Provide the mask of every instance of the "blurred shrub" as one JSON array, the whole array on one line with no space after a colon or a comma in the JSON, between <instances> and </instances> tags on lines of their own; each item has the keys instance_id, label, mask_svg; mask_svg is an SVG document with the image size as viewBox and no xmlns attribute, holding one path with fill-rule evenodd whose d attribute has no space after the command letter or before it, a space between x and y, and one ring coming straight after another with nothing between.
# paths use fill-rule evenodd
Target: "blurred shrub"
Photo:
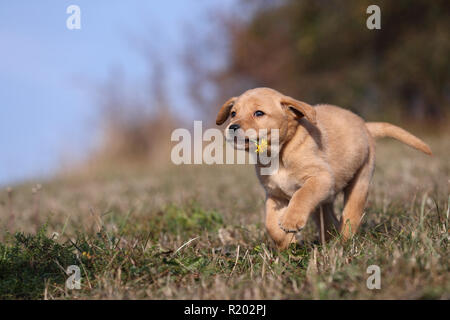
<instances>
[{"instance_id":1,"label":"blurred shrub","mask_svg":"<svg viewBox=\"0 0 450 320\"><path fill-rule=\"evenodd\" d=\"M219 68L203 69L204 77L214 82L219 100L209 107L216 108L224 98L241 93L247 89L259 86L273 87L287 94L311 103L331 103L352 109L367 117L405 119L421 119L440 120L448 113L450 92L449 78L450 62L450 18L450 2L443 0L388 1L290 0L272 2L253 0L242 0L240 8L221 19L215 19L221 25L214 30L221 30L229 41L225 63ZM381 30L366 29L367 7L375 3L381 7Z\"/></svg>"},{"instance_id":2,"label":"blurred shrub","mask_svg":"<svg viewBox=\"0 0 450 320\"><path fill-rule=\"evenodd\" d=\"M149 77L148 87L136 87L125 83L123 75L120 71L116 71L111 74L107 83L98 91L99 99L98 103L101 113L102 135L100 146L92 160L102 164L109 162L145 161L151 163L155 163L162 160L166 161L170 152L170 137L173 129L177 127L178 120L173 117L170 104L163 85L165 80L165 71L162 64L151 55L148 59L152 65L148 73Z\"/></svg>"}]
</instances>

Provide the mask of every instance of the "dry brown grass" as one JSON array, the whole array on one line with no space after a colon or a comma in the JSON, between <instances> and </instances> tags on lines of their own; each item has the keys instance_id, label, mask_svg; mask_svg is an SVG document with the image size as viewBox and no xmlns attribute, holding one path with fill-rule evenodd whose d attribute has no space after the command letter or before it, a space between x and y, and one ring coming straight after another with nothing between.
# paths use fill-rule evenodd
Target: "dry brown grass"
<instances>
[{"instance_id":1,"label":"dry brown grass","mask_svg":"<svg viewBox=\"0 0 450 320\"><path fill-rule=\"evenodd\" d=\"M59 244L70 238L75 242L82 234L96 258L89 270L89 282L84 277L82 290L64 291L64 283L46 284L47 298L82 298L219 299L281 299L285 298L360 299L368 298L381 299L450 298L450 285L448 255L448 204L450 192L450 134L446 133L425 137L435 155L430 158L393 141L380 141L377 146L377 165L362 228L356 237L344 246L335 241L325 246L318 245L316 231L310 222L304 236L305 244L280 253L273 247L263 228L263 191L257 182L252 166L224 165L220 166L194 165L180 166L139 163L132 165L102 165L60 176L36 188L36 183L23 184L0 192L0 217L3 230L34 233L46 221L48 225L47 234L59 232ZM382 290L368 290L366 286L366 267L372 264L380 265L382 274ZM94 238L98 231L106 236L119 239L117 246L99 250ZM222 218L209 222L211 212ZM195 239L180 250L175 251L191 239Z\"/></svg>"}]
</instances>

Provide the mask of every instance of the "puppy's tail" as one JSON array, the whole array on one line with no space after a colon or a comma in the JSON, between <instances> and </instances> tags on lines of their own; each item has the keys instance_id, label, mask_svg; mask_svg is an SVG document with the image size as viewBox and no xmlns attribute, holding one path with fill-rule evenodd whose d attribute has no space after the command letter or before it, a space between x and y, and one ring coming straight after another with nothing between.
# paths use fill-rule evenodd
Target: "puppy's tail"
<instances>
[{"instance_id":1,"label":"puppy's tail","mask_svg":"<svg viewBox=\"0 0 450 320\"><path fill-rule=\"evenodd\" d=\"M375 138L380 137L391 137L400 141L412 147L429 155L432 155L432 151L427 144L415 136L403 129L394 125L388 123L382 122L367 122L366 126L371 135Z\"/></svg>"}]
</instances>

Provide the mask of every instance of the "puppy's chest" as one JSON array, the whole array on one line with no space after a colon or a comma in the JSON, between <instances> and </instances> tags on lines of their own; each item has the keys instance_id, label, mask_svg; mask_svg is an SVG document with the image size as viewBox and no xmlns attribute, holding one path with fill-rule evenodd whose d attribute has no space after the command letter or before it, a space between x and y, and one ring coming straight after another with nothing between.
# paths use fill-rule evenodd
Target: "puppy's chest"
<instances>
[{"instance_id":1,"label":"puppy's chest","mask_svg":"<svg viewBox=\"0 0 450 320\"><path fill-rule=\"evenodd\" d=\"M261 177L261 181L264 187L269 194L275 195L281 197L287 198L291 198L294 193L301 187L301 183L291 175L289 174L288 170L283 168L279 168L278 172L271 175Z\"/></svg>"}]
</instances>

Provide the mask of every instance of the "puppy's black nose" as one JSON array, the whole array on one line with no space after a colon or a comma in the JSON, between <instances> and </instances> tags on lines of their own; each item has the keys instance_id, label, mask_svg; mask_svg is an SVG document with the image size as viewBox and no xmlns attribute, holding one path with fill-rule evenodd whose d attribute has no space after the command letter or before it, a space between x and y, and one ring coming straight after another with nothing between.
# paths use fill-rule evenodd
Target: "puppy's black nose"
<instances>
[{"instance_id":1,"label":"puppy's black nose","mask_svg":"<svg viewBox=\"0 0 450 320\"><path fill-rule=\"evenodd\" d=\"M235 131L239 129L240 127L240 125L236 124L231 125L229 126L229 130Z\"/></svg>"}]
</instances>

